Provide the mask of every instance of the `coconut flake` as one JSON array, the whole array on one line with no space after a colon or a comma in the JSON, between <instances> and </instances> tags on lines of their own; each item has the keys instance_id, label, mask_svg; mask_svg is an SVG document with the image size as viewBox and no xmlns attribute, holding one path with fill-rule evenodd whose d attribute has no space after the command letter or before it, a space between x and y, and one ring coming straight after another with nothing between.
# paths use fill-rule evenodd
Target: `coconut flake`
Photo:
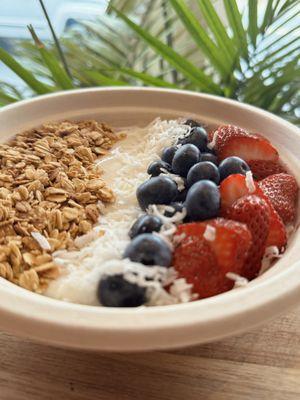
<instances>
[{"instance_id":1,"label":"coconut flake","mask_svg":"<svg viewBox=\"0 0 300 400\"><path fill-rule=\"evenodd\" d=\"M248 188L249 192L250 193L254 193L256 189L256 187L253 179L253 175L251 171L247 171L246 174L246 180L245 180L247 188Z\"/></svg>"},{"instance_id":2,"label":"coconut flake","mask_svg":"<svg viewBox=\"0 0 300 400\"><path fill-rule=\"evenodd\" d=\"M243 287L244 287L249 283L248 279L237 274L232 272L228 272L226 275L227 278L234 281L234 288Z\"/></svg>"},{"instance_id":3,"label":"coconut flake","mask_svg":"<svg viewBox=\"0 0 300 400\"><path fill-rule=\"evenodd\" d=\"M172 179L177 185L178 192L179 191L183 191L185 188L184 179L178 175L168 172L166 169L162 168L161 167L162 174Z\"/></svg>"},{"instance_id":4,"label":"coconut flake","mask_svg":"<svg viewBox=\"0 0 300 400\"><path fill-rule=\"evenodd\" d=\"M214 241L216 237L216 228L208 224L204 232L203 237L208 241Z\"/></svg>"},{"instance_id":5,"label":"coconut flake","mask_svg":"<svg viewBox=\"0 0 300 400\"><path fill-rule=\"evenodd\" d=\"M185 303L191 301L194 297L192 293L192 291L193 285L186 282L185 278L180 278L175 280L170 288L170 294L176 298L181 303Z\"/></svg>"},{"instance_id":6,"label":"coconut flake","mask_svg":"<svg viewBox=\"0 0 300 400\"><path fill-rule=\"evenodd\" d=\"M51 251L51 247L48 241L45 236L38 232L33 232L35 231L31 232L31 235L33 238L40 246L43 250L47 251Z\"/></svg>"},{"instance_id":7,"label":"coconut flake","mask_svg":"<svg viewBox=\"0 0 300 400\"><path fill-rule=\"evenodd\" d=\"M265 252L261 264L261 268L258 275L260 276L261 275L269 269L271 265L273 260L277 258L281 258L282 256L280 253L280 251L277 246L270 246L265 249Z\"/></svg>"},{"instance_id":8,"label":"coconut flake","mask_svg":"<svg viewBox=\"0 0 300 400\"><path fill-rule=\"evenodd\" d=\"M211 142L207 144L207 146L209 149L213 149L215 146L217 141L218 135L218 130L216 130L213 135L213 138Z\"/></svg>"}]
</instances>

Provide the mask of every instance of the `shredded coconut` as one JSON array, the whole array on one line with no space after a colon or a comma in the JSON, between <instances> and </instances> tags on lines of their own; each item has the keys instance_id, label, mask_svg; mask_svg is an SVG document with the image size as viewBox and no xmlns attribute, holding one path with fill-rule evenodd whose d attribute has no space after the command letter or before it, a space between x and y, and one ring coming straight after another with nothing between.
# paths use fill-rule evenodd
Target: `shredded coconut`
<instances>
[{"instance_id":1,"label":"shredded coconut","mask_svg":"<svg viewBox=\"0 0 300 400\"><path fill-rule=\"evenodd\" d=\"M258 275L260 276L261 275L269 269L271 265L273 260L277 258L281 258L282 256L280 253L280 251L277 246L270 246L265 249L265 252L261 264L261 268Z\"/></svg>"},{"instance_id":2,"label":"shredded coconut","mask_svg":"<svg viewBox=\"0 0 300 400\"><path fill-rule=\"evenodd\" d=\"M89 236L80 239L75 243L81 250L72 252L62 251L54 253L54 261L62 267L64 273L50 284L45 294L51 297L71 302L92 305L99 305L97 297L97 286L101 276L106 275L114 263L114 268L124 268L125 263L122 257L124 251L130 240L128 232L133 222L137 219L141 212L136 199L136 189L143 182L148 179L147 168L152 161L159 158L163 148L170 146L181 136L188 132L188 126L180 125L177 120L165 121L158 119L145 128L128 128L126 132L127 138L121 144L111 151L110 155L101 159L99 166L105 165L103 179L109 182L116 196L116 202L106 207L98 225ZM170 304L181 302L177 297L166 292L160 283L154 280L147 290L151 295L149 305ZM173 236L176 229L176 224L183 220L187 212L183 210L170 218L164 217L162 230L158 233L171 245ZM177 280L170 268L164 272L169 275L162 278L169 281L169 285ZM141 271L140 280L145 272L149 273L150 268L146 267L146 271L140 263ZM158 213L161 217L161 212L154 209L153 213Z\"/></svg>"},{"instance_id":3,"label":"shredded coconut","mask_svg":"<svg viewBox=\"0 0 300 400\"><path fill-rule=\"evenodd\" d=\"M256 189L255 184L253 179L253 175L251 171L247 171L246 174L246 180L245 178L246 185L249 191L249 193L254 193Z\"/></svg>"},{"instance_id":4,"label":"shredded coconut","mask_svg":"<svg viewBox=\"0 0 300 400\"><path fill-rule=\"evenodd\" d=\"M218 130L216 130L213 135L213 138L211 142L209 143L208 143L207 147L212 150L215 146L217 141L218 135Z\"/></svg>"},{"instance_id":5,"label":"shredded coconut","mask_svg":"<svg viewBox=\"0 0 300 400\"><path fill-rule=\"evenodd\" d=\"M178 191L183 191L185 188L184 179L178 175L169 172L165 169L163 168L161 169L163 173L163 174L171 178L177 185Z\"/></svg>"},{"instance_id":6,"label":"shredded coconut","mask_svg":"<svg viewBox=\"0 0 300 400\"><path fill-rule=\"evenodd\" d=\"M31 232L31 236L33 237L43 250L50 251L51 251L51 247L48 241L45 236L38 232L33 232L35 231Z\"/></svg>"},{"instance_id":7,"label":"shredded coconut","mask_svg":"<svg viewBox=\"0 0 300 400\"><path fill-rule=\"evenodd\" d=\"M216 231L215 227L212 226L208 224L206 227L205 231L203 235L204 238L208 241L214 241L216 237Z\"/></svg>"},{"instance_id":8,"label":"shredded coconut","mask_svg":"<svg viewBox=\"0 0 300 400\"><path fill-rule=\"evenodd\" d=\"M227 278L234 281L234 288L244 287L249 283L248 279L237 274L232 272L228 272L226 275Z\"/></svg>"}]
</instances>

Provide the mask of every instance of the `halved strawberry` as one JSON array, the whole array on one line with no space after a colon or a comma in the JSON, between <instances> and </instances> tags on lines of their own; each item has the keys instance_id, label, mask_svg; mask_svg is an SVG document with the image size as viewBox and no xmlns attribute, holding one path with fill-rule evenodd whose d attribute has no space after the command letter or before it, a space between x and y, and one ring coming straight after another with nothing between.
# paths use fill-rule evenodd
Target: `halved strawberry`
<instances>
[{"instance_id":1,"label":"halved strawberry","mask_svg":"<svg viewBox=\"0 0 300 400\"><path fill-rule=\"evenodd\" d=\"M284 247L287 241L286 232L283 222L270 201L265 195L259 186L258 183L253 181L254 189L249 185L245 176L240 174L235 174L228 177L222 181L220 186L221 204L221 215L225 217L228 216L228 211L234 202L244 196L251 195L256 195L266 201L269 207L270 215L270 228L266 246L276 246L280 249Z\"/></svg>"},{"instance_id":2,"label":"halved strawberry","mask_svg":"<svg viewBox=\"0 0 300 400\"><path fill-rule=\"evenodd\" d=\"M286 170L282 164L278 161L266 160L248 160L247 162L253 174L254 179L259 180L266 178L267 176L279 173L284 173L287 171Z\"/></svg>"},{"instance_id":3,"label":"halved strawberry","mask_svg":"<svg viewBox=\"0 0 300 400\"><path fill-rule=\"evenodd\" d=\"M229 218L246 224L252 235L252 245L248 253L241 275L248 279L252 279L256 277L261 267L261 261L266 247L268 235L270 227L270 208L265 200L255 195L247 195L235 201L227 212Z\"/></svg>"},{"instance_id":4,"label":"halved strawberry","mask_svg":"<svg viewBox=\"0 0 300 400\"><path fill-rule=\"evenodd\" d=\"M259 182L259 185L264 194L266 195L275 209L282 219L285 224L293 222L296 216L296 206L298 194L298 187L296 179L292 175L284 173L275 174L268 177Z\"/></svg>"},{"instance_id":5,"label":"halved strawberry","mask_svg":"<svg viewBox=\"0 0 300 400\"><path fill-rule=\"evenodd\" d=\"M251 245L251 235L246 225L221 218L213 219L204 222L183 224L178 226L176 235L180 235L184 234L184 238L175 249L173 257L173 265L180 277L184 277L188 283L193 284L193 291L198 294L201 298L208 297L230 290L233 286L233 281L225 276L229 272L241 273L247 253ZM205 233L208 225L215 228L213 240L207 240Z\"/></svg>"},{"instance_id":6,"label":"halved strawberry","mask_svg":"<svg viewBox=\"0 0 300 400\"><path fill-rule=\"evenodd\" d=\"M230 156L237 156L241 158L245 161L256 160L264 160L277 161L279 158L278 152L271 144L268 140L260 135L252 134L241 128L231 125L225 125L220 127L214 132L213 139L214 149L219 159L222 160Z\"/></svg>"}]
</instances>

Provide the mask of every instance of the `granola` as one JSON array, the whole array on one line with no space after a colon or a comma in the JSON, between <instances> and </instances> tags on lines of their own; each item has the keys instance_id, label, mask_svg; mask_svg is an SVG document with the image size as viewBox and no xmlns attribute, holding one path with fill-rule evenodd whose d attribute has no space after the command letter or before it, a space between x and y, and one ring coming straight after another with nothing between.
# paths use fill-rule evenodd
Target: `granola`
<instances>
[{"instance_id":1,"label":"granola","mask_svg":"<svg viewBox=\"0 0 300 400\"><path fill-rule=\"evenodd\" d=\"M41 127L20 133L9 142L0 145L0 276L29 290L41 293L46 289L50 281L58 277L60 268L53 262L51 253L60 249L76 249L75 239L91 230L94 224L98 221L103 203L110 203L114 201L114 194L101 177L102 171L95 161L101 156L106 154L112 146L120 137L104 124L93 121L83 121L77 122L63 121L65 122L45 124Z\"/></svg>"}]
</instances>

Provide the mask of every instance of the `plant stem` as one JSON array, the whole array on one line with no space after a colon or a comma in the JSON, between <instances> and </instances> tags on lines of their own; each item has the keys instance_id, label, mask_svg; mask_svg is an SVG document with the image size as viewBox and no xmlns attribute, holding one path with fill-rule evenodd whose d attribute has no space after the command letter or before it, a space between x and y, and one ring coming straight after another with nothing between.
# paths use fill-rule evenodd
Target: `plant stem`
<instances>
[{"instance_id":1,"label":"plant stem","mask_svg":"<svg viewBox=\"0 0 300 400\"><path fill-rule=\"evenodd\" d=\"M169 30L170 26L170 21L169 23L168 15L167 4L165 0L162 1L162 6L164 23L164 27L167 32L169 31L166 38L167 44L169 47L173 48L173 38L172 34ZM171 73L173 82L174 83L176 84L178 76L177 73L177 71L173 69Z\"/></svg>"},{"instance_id":2,"label":"plant stem","mask_svg":"<svg viewBox=\"0 0 300 400\"><path fill-rule=\"evenodd\" d=\"M57 36L54 29L52 24L48 13L44 4L43 0L39 0L39 2L43 11L44 15L46 19L51 32L56 46L58 52L62 63L66 72L71 79L72 79L72 76L66 60L60 44Z\"/></svg>"}]
</instances>

